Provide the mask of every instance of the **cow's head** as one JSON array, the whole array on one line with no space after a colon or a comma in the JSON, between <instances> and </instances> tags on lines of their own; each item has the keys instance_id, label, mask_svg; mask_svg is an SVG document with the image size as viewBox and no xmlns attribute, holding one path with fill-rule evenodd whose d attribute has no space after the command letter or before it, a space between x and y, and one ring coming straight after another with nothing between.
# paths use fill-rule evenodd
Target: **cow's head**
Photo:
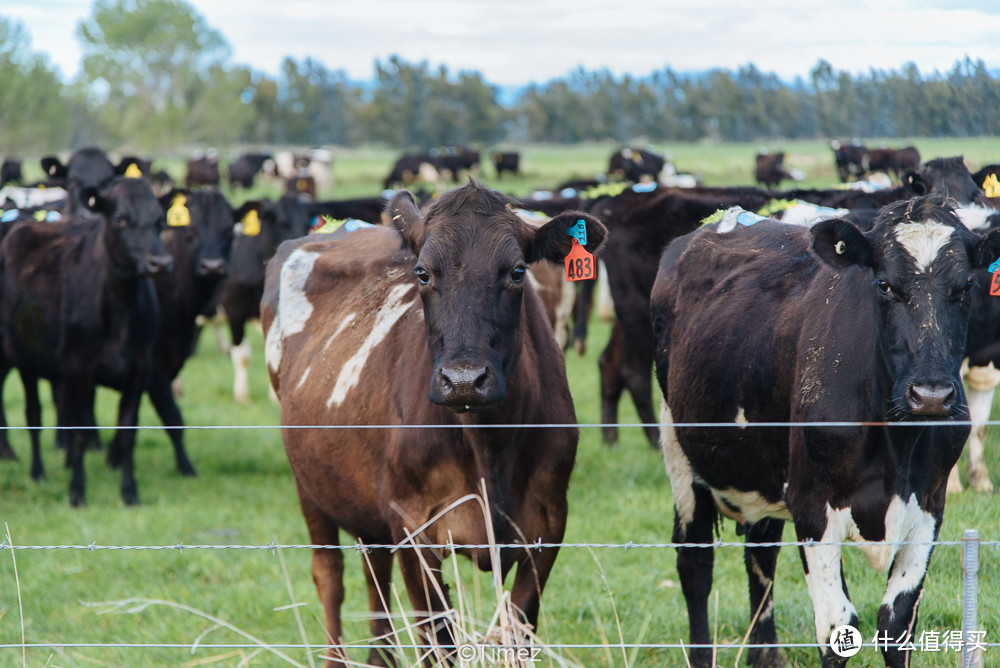
<instances>
[{"instance_id":1,"label":"cow's head","mask_svg":"<svg viewBox=\"0 0 1000 668\"><path fill-rule=\"evenodd\" d=\"M573 244L566 230L582 219L587 233L586 249L592 253L602 245L607 231L597 219L579 212L565 212L537 229L526 223L514 213L515 202L499 193L473 183L440 196L423 215L408 192L400 191L389 201L388 212L395 227L416 256L414 277L419 286L426 327L427 343L433 367L430 389L430 400L458 412L479 411L505 398L507 376L521 350L524 329L523 314L526 295L531 292L527 275L528 264L543 259L561 263Z\"/></svg>"},{"instance_id":2,"label":"cow's head","mask_svg":"<svg viewBox=\"0 0 1000 668\"><path fill-rule=\"evenodd\" d=\"M166 226L163 236L164 242L174 248L183 248L185 255L190 261L190 269L196 278L207 280L219 280L227 274L234 232L234 211L218 189L191 191L184 189L175 189L160 198L161 205L166 212Z\"/></svg>"},{"instance_id":3,"label":"cow's head","mask_svg":"<svg viewBox=\"0 0 1000 668\"><path fill-rule=\"evenodd\" d=\"M836 219L821 222L812 228L813 249L827 264L842 270L855 266L866 272L858 298L874 304L878 312L879 346L893 384L890 417L897 419L961 417L966 409L959 371L964 352L972 291L989 289L976 283L973 269L988 263L1000 253L1000 234L980 237L965 228L946 199L937 196L916 198L891 204L880 211L870 232L864 233L847 221Z\"/></svg>"},{"instance_id":4,"label":"cow's head","mask_svg":"<svg viewBox=\"0 0 1000 668\"><path fill-rule=\"evenodd\" d=\"M906 169L902 178L903 185L913 196L938 195L950 200L959 218L966 227L973 230L984 230L987 226L987 218L997 211L987 206L984 192L975 182L962 157L938 158L928 161L920 172Z\"/></svg>"},{"instance_id":5,"label":"cow's head","mask_svg":"<svg viewBox=\"0 0 1000 668\"><path fill-rule=\"evenodd\" d=\"M100 215L104 220L104 241L114 272L122 276L156 275L171 272L174 260L165 250L159 235L165 224L164 211L146 179L117 178L104 188L86 187L81 193L82 204L92 213Z\"/></svg>"}]
</instances>

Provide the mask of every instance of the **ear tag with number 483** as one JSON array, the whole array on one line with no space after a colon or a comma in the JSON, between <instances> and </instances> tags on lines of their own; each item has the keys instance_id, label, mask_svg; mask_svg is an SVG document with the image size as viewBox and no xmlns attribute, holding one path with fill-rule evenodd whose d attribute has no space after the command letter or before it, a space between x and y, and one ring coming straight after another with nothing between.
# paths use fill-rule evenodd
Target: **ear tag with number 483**
<instances>
[{"instance_id":1,"label":"ear tag with number 483","mask_svg":"<svg viewBox=\"0 0 1000 668\"><path fill-rule=\"evenodd\" d=\"M565 276L567 281L575 281L592 279L596 278L596 266L595 257L584 248L575 237L571 240L572 244L571 252L565 257Z\"/></svg>"}]
</instances>

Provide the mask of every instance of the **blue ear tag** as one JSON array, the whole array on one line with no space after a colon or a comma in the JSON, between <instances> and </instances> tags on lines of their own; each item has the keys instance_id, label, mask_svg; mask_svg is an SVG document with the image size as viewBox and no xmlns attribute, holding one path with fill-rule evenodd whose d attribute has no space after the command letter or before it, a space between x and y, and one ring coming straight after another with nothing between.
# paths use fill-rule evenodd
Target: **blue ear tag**
<instances>
[{"instance_id":1,"label":"blue ear tag","mask_svg":"<svg viewBox=\"0 0 1000 668\"><path fill-rule=\"evenodd\" d=\"M19 216L20 212L19 209L9 209L4 211L0 217L0 222L10 222L16 220Z\"/></svg>"},{"instance_id":2,"label":"blue ear tag","mask_svg":"<svg viewBox=\"0 0 1000 668\"><path fill-rule=\"evenodd\" d=\"M62 217L59 211L48 211L45 217L45 222L53 222L60 221Z\"/></svg>"},{"instance_id":3,"label":"blue ear tag","mask_svg":"<svg viewBox=\"0 0 1000 668\"><path fill-rule=\"evenodd\" d=\"M992 274L996 272L1000 267L1000 259L996 259L988 268L988 272Z\"/></svg>"},{"instance_id":4,"label":"blue ear tag","mask_svg":"<svg viewBox=\"0 0 1000 668\"><path fill-rule=\"evenodd\" d=\"M573 226L569 227L566 231L568 235L574 238L579 242L581 246L587 246L587 233L586 224L583 219L579 219Z\"/></svg>"},{"instance_id":5,"label":"blue ear tag","mask_svg":"<svg viewBox=\"0 0 1000 668\"><path fill-rule=\"evenodd\" d=\"M767 218L747 211L743 211L738 214L736 218L737 223L744 226L751 226Z\"/></svg>"},{"instance_id":6,"label":"blue ear tag","mask_svg":"<svg viewBox=\"0 0 1000 668\"><path fill-rule=\"evenodd\" d=\"M374 225L365 221L360 220L356 219L348 219L344 226L348 232L352 232L363 228L374 227Z\"/></svg>"},{"instance_id":7,"label":"blue ear tag","mask_svg":"<svg viewBox=\"0 0 1000 668\"><path fill-rule=\"evenodd\" d=\"M636 184L632 186L633 192L640 193L646 193L654 191L657 187L657 184L654 180L653 182Z\"/></svg>"}]
</instances>

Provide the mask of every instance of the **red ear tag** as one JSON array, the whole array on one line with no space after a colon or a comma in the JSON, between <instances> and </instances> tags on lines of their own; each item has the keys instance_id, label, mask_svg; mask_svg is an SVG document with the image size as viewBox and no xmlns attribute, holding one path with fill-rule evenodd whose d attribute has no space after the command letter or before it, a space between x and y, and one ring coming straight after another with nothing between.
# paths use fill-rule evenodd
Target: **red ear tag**
<instances>
[{"instance_id":1,"label":"red ear tag","mask_svg":"<svg viewBox=\"0 0 1000 668\"><path fill-rule=\"evenodd\" d=\"M1000 296L1000 268L992 273L991 278L990 292L988 293L992 296Z\"/></svg>"},{"instance_id":2,"label":"red ear tag","mask_svg":"<svg viewBox=\"0 0 1000 668\"><path fill-rule=\"evenodd\" d=\"M594 256L590 253L578 242L576 238L572 238L572 247L570 252L565 258L565 276L567 281L572 281L587 280L596 278L596 261Z\"/></svg>"}]
</instances>

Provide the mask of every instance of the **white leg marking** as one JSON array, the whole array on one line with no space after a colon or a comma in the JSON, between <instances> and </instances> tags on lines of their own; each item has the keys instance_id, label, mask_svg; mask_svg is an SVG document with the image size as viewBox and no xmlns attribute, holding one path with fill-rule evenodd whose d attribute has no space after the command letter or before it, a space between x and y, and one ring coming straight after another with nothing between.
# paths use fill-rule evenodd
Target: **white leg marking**
<instances>
[{"instance_id":1,"label":"white leg marking","mask_svg":"<svg viewBox=\"0 0 1000 668\"><path fill-rule=\"evenodd\" d=\"M283 342L286 337L302 332L313 312L313 307L306 296L304 286L320 253L304 251L300 249L291 253L282 266L280 271L278 309L265 341L265 359L272 372L279 373Z\"/></svg>"},{"instance_id":2,"label":"white leg marking","mask_svg":"<svg viewBox=\"0 0 1000 668\"><path fill-rule=\"evenodd\" d=\"M603 262L599 261L601 276L597 286L597 309L599 318L603 322L609 322L613 321L615 317L614 304L609 282L607 270Z\"/></svg>"},{"instance_id":3,"label":"white leg marking","mask_svg":"<svg viewBox=\"0 0 1000 668\"><path fill-rule=\"evenodd\" d=\"M672 425L673 421L671 412L665 401L661 401L660 424L661 448L665 466L670 482L679 521L685 525L690 523L693 519L695 508L695 500L693 490L694 477L690 462L683 451L677 439L675 430Z\"/></svg>"},{"instance_id":4,"label":"white leg marking","mask_svg":"<svg viewBox=\"0 0 1000 668\"><path fill-rule=\"evenodd\" d=\"M856 609L844 593L841 575L841 561L842 547L835 545L822 545L810 547L803 547L803 551L808 568L806 579L810 595L813 602L817 642L824 646L828 643L833 629L843 624L847 624L856 613ZM827 526L821 539L825 542L843 542L848 534L852 521L849 508L834 510L827 505Z\"/></svg>"},{"instance_id":5,"label":"white leg marking","mask_svg":"<svg viewBox=\"0 0 1000 668\"><path fill-rule=\"evenodd\" d=\"M244 340L240 345L231 347L230 354L234 367L234 380L233 389L234 399L238 402L246 404L249 400L248 367L251 354L251 349L248 341Z\"/></svg>"},{"instance_id":6,"label":"white leg marking","mask_svg":"<svg viewBox=\"0 0 1000 668\"><path fill-rule=\"evenodd\" d=\"M893 541L907 541L905 545L901 545L894 559L892 571L888 580L882 604L892 608L893 603L899 595L916 590L927 571L932 546L928 544L934 539L935 518L920 507L914 494L904 506L900 498L894 498L886 518L887 531L886 540ZM894 519L896 523L890 534L890 524ZM890 517L899 501L898 505L895 509L896 517Z\"/></svg>"},{"instance_id":7,"label":"white leg marking","mask_svg":"<svg viewBox=\"0 0 1000 668\"><path fill-rule=\"evenodd\" d=\"M385 301L377 311L372 329L357 350L344 364L339 373L333 390L327 402L327 408L341 404L350 390L357 384L368 357L375 346L383 340L398 320L412 305L412 298L409 293L415 290L412 283L394 286L389 292Z\"/></svg>"},{"instance_id":8,"label":"white leg marking","mask_svg":"<svg viewBox=\"0 0 1000 668\"><path fill-rule=\"evenodd\" d=\"M955 229L941 223L930 221L919 223L902 223L894 226L894 235L896 239L911 256L921 271L927 271L940 251L948 242Z\"/></svg>"},{"instance_id":9,"label":"white leg marking","mask_svg":"<svg viewBox=\"0 0 1000 668\"><path fill-rule=\"evenodd\" d=\"M968 404L970 412L970 420L973 424L968 444L968 481L970 486L980 491L993 491L993 486L989 478L989 473L985 463L984 452L986 433L986 423L989 419L995 390L1000 381L1000 373L991 362L987 367L971 367L966 375Z\"/></svg>"},{"instance_id":10,"label":"white leg marking","mask_svg":"<svg viewBox=\"0 0 1000 668\"><path fill-rule=\"evenodd\" d=\"M556 338L561 350L566 348L569 340L570 332L569 324L572 316L575 304L576 292L574 287L571 283L564 281L560 281L561 297L556 310L556 319L555 332Z\"/></svg>"}]
</instances>

